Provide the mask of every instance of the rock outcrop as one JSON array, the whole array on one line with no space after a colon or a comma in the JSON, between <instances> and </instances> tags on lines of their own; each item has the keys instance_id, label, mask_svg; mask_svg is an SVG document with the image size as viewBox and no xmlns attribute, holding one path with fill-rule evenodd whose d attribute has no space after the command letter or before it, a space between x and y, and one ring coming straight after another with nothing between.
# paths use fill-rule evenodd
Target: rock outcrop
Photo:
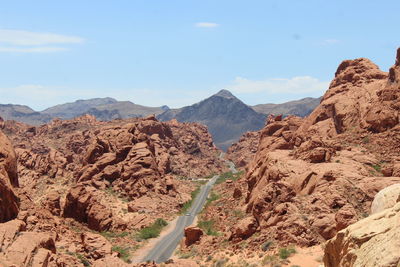
<instances>
[{"instance_id":1,"label":"rock outcrop","mask_svg":"<svg viewBox=\"0 0 400 267\"><path fill-rule=\"evenodd\" d=\"M12 219L16 218L19 208L19 200L13 188L18 186L17 162L15 153L13 148L10 142L6 136L0 131L0 223L8 221Z\"/></svg>"},{"instance_id":2,"label":"rock outcrop","mask_svg":"<svg viewBox=\"0 0 400 267\"><path fill-rule=\"evenodd\" d=\"M158 218L171 219L190 198L190 193L196 186L190 179L227 171L224 161L218 157L220 151L216 148L206 127L195 123L182 124L175 121L165 123L157 121L153 115L142 119L118 120L110 122L99 122L94 116L86 115L72 120L55 120L39 127L35 127L11 121L1 121L1 127L15 146L15 151L8 138L0 132L0 265L12 266L81 266L90 264L96 266L127 266L119 257L126 257L123 251L130 251L141 242L125 234L135 232L151 224ZM117 253L112 247L121 248Z\"/></svg>"},{"instance_id":3,"label":"rock outcrop","mask_svg":"<svg viewBox=\"0 0 400 267\"><path fill-rule=\"evenodd\" d=\"M242 168L247 166L249 162L253 160L255 154L256 154L259 143L259 132L248 132L242 135L238 141L230 146L227 151L227 158L233 162L234 162L237 168Z\"/></svg>"},{"instance_id":4,"label":"rock outcrop","mask_svg":"<svg viewBox=\"0 0 400 267\"><path fill-rule=\"evenodd\" d=\"M270 116L267 124L259 133L260 139L254 159L246 166L248 170L245 179L247 184L246 211L253 216L259 225L258 230L263 237L284 244L294 243L303 246L312 246L334 237L336 233L366 216L370 211L370 205L376 193L386 187L400 182L400 178L395 169L400 154L399 115L398 96L400 92L398 58L388 75L367 59L362 58L354 60L347 60L341 63L329 88L323 97L319 106L306 118L290 116L285 118ZM254 147L248 147L248 151L254 151ZM240 145L235 145L231 150L235 150ZM230 231L235 232L236 226Z\"/></svg>"},{"instance_id":5,"label":"rock outcrop","mask_svg":"<svg viewBox=\"0 0 400 267\"><path fill-rule=\"evenodd\" d=\"M374 214L380 212L384 210L392 207L398 202L400 202L400 184L394 184L378 192L375 196L371 206L371 214Z\"/></svg>"},{"instance_id":6,"label":"rock outcrop","mask_svg":"<svg viewBox=\"0 0 400 267\"><path fill-rule=\"evenodd\" d=\"M186 227L184 233L184 243L186 247L188 247L197 242L200 241L200 240L204 233L203 233L202 229L201 229L197 227Z\"/></svg>"},{"instance_id":7,"label":"rock outcrop","mask_svg":"<svg viewBox=\"0 0 400 267\"><path fill-rule=\"evenodd\" d=\"M400 201L393 207L374 214L352 225L341 231L332 239L328 241L325 248L324 263L326 267L353 266L378 267L386 267L390 266L397 267L400 263L400 255L399 251L400 243Z\"/></svg>"}]
</instances>

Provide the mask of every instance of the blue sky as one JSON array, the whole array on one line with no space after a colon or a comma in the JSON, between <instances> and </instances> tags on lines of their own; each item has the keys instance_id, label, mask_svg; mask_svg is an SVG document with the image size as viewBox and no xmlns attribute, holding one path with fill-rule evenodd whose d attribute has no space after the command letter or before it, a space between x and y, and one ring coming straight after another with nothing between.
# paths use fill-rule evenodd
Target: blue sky
<instances>
[{"instance_id":1,"label":"blue sky","mask_svg":"<svg viewBox=\"0 0 400 267\"><path fill-rule=\"evenodd\" d=\"M339 63L343 60L361 57L371 58L385 72L394 62L396 49L400 44L398 13L400 9L400 1L337 1L297 0L262 1L254 0L239 1L231 0L122 0L107 1L95 0L41 1L1 1L0 14L0 103L14 103L25 104L39 110L55 104L81 99L108 96L150 106L168 105L172 107L179 107L194 103L224 88L230 90L247 104L277 103L309 96L320 96L327 88Z\"/></svg>"}]
</instances>

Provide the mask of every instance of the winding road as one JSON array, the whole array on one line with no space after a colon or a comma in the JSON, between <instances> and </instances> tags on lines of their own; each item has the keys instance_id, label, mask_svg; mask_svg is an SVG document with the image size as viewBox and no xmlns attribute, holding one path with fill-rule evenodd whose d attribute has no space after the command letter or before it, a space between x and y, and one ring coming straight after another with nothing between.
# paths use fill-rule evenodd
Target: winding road
<instances>
[{"instance_id":1,"label":"winding road","mask_svg":"<svg viewBox=\"0 0 400 267\"><path fill-rule=\"evenodd\" d=\"M164 262L168 260L172 255L174 251L183 237L184 233L184 229L192 224L197 214L200 212L204 205L208 195L212 187L216 181L219 177L219 175L215 175L212 179L209 180L206 184L202 186L200 191L196 197L190 209L185 216L179 216L174 230L159 241L143 260L144 262L151 261L158 263Z\"/></svg>"}]
</instances>

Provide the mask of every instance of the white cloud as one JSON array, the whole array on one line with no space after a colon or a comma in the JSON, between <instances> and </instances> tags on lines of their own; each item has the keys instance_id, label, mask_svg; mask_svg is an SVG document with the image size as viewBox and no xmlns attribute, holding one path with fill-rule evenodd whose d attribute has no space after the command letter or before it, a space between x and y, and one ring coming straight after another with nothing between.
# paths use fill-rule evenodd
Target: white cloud
<instances>
[{"instance_id":1,"label":"white cloud","mask_svg":"<svg viewBox=\"0 0 400 267\"><path fill-rule=\"evenodd\" d=\"M83 43L84 39L79 37L48 33L33 32L18 30L12 30L0 29L0 43L11 44L9 45L28 46L33 46L51 44L58 44L79 43Z\"/></svg>"},{"instance_id":2,"label":"white cloud","mask_svg":"<svg viewBox=\"0 0 400 267\"><path fill-rule=\"evenodd\" d=\"M57 52L69 50L67 48L59 47L31 47L27 48L21 47L0 47L0 52L5 52L24 53L42 53Z\"/></svg>"},{"instance_id":3,"label":"white cloud","mask_svg":"<svg viewBox=\"0 0 400 267\"><path fill-rule=\"evenodd\" d=\"M199 22L195 24L196 27L205 28L214 28L219 26L219 24L210 22Z\"/></svg>"},{"instance_id":4,"label":"white cloud","mask_svg":"<svg viewBox=\"0 0 400 267\"><path fill-rule=\"evenodd\" d=\"M249 94L254 93L259 93L264 92L272 94L301 94L322 93L328 89L329 82L321 81L315 78L308 76L299 76L288 79L286 78L274 78L262 80L251 80L241 77L236 77L234 81L229 85L225 87L235 93Z\"/></svg>"},{"instance_id":5,"label":"white cloud","mask_svg":"<svg viewBox=\"0 0 400 267\"><path fill-rule=\"evenodd\" d=\"M56 47L50 46L55 44L59 45L76 44L83 43L85 40L81 37L64 35L49 33L36 32L32 32L20 30L14 30L0 29L0 52L6 52L35 53L39 53L56 52L69 50L67 48L58 46Z\"/></svg>"}]
</instances>

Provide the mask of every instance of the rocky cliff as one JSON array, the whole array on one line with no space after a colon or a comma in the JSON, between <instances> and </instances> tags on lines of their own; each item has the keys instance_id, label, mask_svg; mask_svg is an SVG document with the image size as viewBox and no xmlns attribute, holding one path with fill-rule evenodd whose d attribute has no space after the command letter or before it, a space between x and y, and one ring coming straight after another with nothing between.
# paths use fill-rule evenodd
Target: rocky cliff
<instances>
[{"instance_id":1,"label":"rocky cliff","mask_svg":"<svg viewBox=\"0 0 400 267\"><path fill-rule=\"evenodd\" d=\"M367 59L347 60L341 63L329 88L323 97L320 105L305 119L293 117L271 119L269 123L260 133L260 144L254 160L250 165L246 178L248 189L246 200L248 212L256 219L260 226L260 231L274 239L285 242L306 245L316 244L332 237L340 230L368 214L372 199L379 190L400 180L398 176L389 171L382 173L383 169L389 169L396 165L400 151L399 147L394 140L398 140L399 118L398 95L400 91L397 80L389 75L397 72L397 65L390 70L389 74L382 72L377 66Z\"/></svg>"}]
</instances>

